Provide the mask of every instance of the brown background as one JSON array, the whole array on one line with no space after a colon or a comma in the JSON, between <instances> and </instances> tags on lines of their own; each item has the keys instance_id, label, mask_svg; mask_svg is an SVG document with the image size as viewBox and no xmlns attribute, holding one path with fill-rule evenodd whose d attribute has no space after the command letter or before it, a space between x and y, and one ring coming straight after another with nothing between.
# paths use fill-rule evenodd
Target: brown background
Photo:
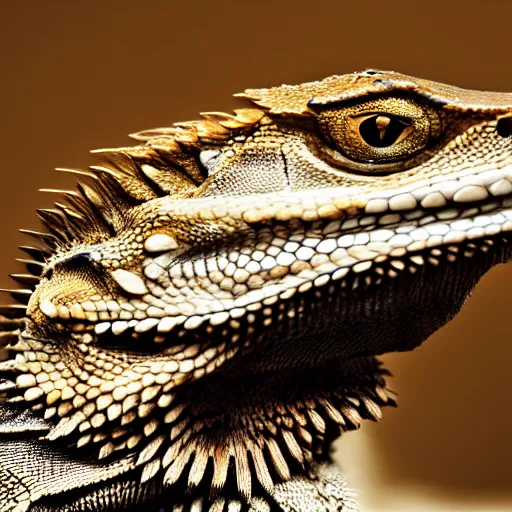
<instances>
[{"instance_id":1,"label":"brown background","mask_svg":"<svg viewBox=\"0 0 512 512\"><path fill-rule=\"evenodd\" d=\"M512 3L504 0L407 2L353 0L349 2L317 0L276 2L140 1L81 2L23 1L0 1L0 46L2 70L0 76L2 178L0 192L2 240L0 285L10 286L6 273L18 270L12 259L20 256L15 247L25 240L16 232L18 227L37 228L35 206L51 206L51 197L36 192L38 188L72 185L71 177L51 171L55 166L82 167L93 162L88 149L129 144L126 133L195 118L200 110L230 110L239 104L230 95L245 88L300 82L369 67L391 69L474 88L510 90L512 85L511 32ZM386 412L384 421L343 438L339 454L369 509L411 509L414 504L427 510L460 509L476 505L488 511L493 503L512 510L512 423L509 393L512 352L509 303L512 267L495 268L482 282L462 314L415 353L389 356L386 361L395 374L394 386L401 394L401 408Z\"/></svg>"}]
</instances>

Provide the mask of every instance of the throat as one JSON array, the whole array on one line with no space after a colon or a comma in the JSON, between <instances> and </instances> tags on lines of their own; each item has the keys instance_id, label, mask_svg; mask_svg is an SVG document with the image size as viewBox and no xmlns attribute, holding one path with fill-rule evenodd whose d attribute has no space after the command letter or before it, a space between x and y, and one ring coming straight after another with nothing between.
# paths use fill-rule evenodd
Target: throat
<instances>
[{"instance_id":1,"label":"throat","mask_svg":"<svg viewBox=\"0 0 512 512\"><path fill-rule=\"evenodd\" d=\"M162 481L174 497L184 494L203 497L209 499L220 496L224 498L249 500L252 496L270 495L275 485L307 472L311 465L329 459L330 444L345 431L358 429L364 419L378 421L381 417L381 406L396 405L394 395L386 386L384 378L387 373L375 358L362 358L342 363L331 364L324 368L299 372L263 374L246 378L233 378L220 374L201 379L177 394L170 411L154 410L151 421L136 427L149 434L137 442L138 457L136 465L141 472L141 482Z\"/></svg>"}]
</instances>

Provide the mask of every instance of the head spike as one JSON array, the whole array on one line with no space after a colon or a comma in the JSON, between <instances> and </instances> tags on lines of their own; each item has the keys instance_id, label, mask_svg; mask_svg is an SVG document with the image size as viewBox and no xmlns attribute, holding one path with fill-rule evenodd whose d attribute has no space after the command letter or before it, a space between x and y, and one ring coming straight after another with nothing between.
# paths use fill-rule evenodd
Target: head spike
<instances>
[{"instance_id":1,"label":"head spike","mask_svg":"<svg viewBox=\"0 0 512 512\"><path fill-rule=\"evenodd\" d=\"M129 137L139 141L145 142L153 138L163 137L167 137L171 138L176 135L176 127L161 127L163 128L158 128L140 131L135 133L129 134Z\"/></svg>"},{"instance_id":2,"label":"head spike","mask_svg":"<svg viewBox=\"0 0 512 512\"><path fill-rule=\"evenodd\" d=\"M40 187L39 192L48 193L53 193L61 195L66 193L68 191L60 189L45 188L41 188Z\"/></svg>"},{"instance_id":3,"label":"head spike","mask_svg":"<svg viewBox=\"0 0 512 512\"><path fill-rule=\"evenodd\" d=\"M44 263L45 263L47 258L50 256L50 252L43 249L29 246L20 246L19 248L30 256L37 261Z\"/></svg>"},{"instance_id":4,"label":"head spike","mask_svg":"<svg viewBox=\"0 0 512 512\"><path fill-rule=\"evenodd\" d=\"M40 278L31 274L9 274L12 279L21 284L25 284L30 286L34 286L38 284L40 280Z\"/></svg>"},{"instance_id":5,"label":"head spike","mask_svg":"<svg viewBox=\"0 0 512 512\"><path fill-rule=\"evenodd\" d=\"M26 289L8 289L0 288L0 292L2 292L9 293L13 298L14 299L23 304L27 304L29 299L33 292L32 290Z\"/></svg>"},{"instance_id":6,"label":"head spike","mask_svg":"<svg viewBox=\"0 0 512 512\"><path fill-rule=\"evenodd\" d=\"M22 318L26 316L26 306L21 304L10 304L8 305L0 305L0 314L12 319L17 318Z\"/></svg>"},{"instance_id":7,"label":"head spike","mask_svg":"<svg viewBox=\"0 0 512 512\"><path fill-rule=\"evenodd\" d=\"M32 237L40 241L46 245L50 249L54 249L60 244L57 238L51 234L38 232L32 230L20 229L19 231L22 233Z\"/></svg>"},{"instance_id":8,"label":"head spike","mask_svg":"<svg viewBox=\"0 0 512 512\"><path fill-rule=\"evenodd\" d=\"M43 263L32 260L23 259L21 258L17 258L16 261L25 265L28 271L35 276L40 276L42 273L43 269L45 265Z\"/></svg>"},{"instance_id":9,"label":"head spike","mask_svg":"<svg viewBox=\"0 0 512 512\"><path fill-rule=\"evenodd\" d=\"M73 174L84 177L86 177L94 179L96 178L94 174L87 171L75 169L61 168L56 168L56 171L61 172Z\"/></svg>"},{"instance_id":10,"label":"head spike","mask_svg":"<svg viewBox=\"0 0 512 512\"><path fill-rule=\"evenodd\" d=\"M22 326L23 326L24 320L25 319L18 319L8 318L0 315L0 330L3 331L10 331L15 330Z\"/></svg>"},{"instance_id":11,"label":"head spike","mask_svg":"<svg viewBox=\"0 0 512 512\"><path fill-rule=\"evenodd\" d=\"M0 347L4 347L10 344L18 342L17 341L20 333L19 329L14 331L10 331L0 332Z\"/></svg>"}]
</instances>

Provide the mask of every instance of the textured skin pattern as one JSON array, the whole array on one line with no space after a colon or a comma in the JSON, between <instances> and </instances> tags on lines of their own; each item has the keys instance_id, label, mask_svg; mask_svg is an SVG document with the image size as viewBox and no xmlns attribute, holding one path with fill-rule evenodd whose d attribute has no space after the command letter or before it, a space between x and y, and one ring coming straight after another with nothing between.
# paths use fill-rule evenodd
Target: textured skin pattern
<instances>
[{"instance_id":1,"label":"textured skin pattern","mask_svg":"<svg viewBox=\"0 0 512 512\"><path fill-rule=\"evenodd\" d=\"M133 134L138 146L100 150L101 164L76 173L80 180L76 191L61 191L54 209L38 210L47 232L27 232L38 244L22 248L28 273L11 275L23 288L9 291L18 304L0 307L0 344L6 348L7 359L0 363L0 509L32 512L145 510L166 512L307 511L356 511L355 498L329 456L332 442L345 431L358 429L364 419L379 421L382 406L395 405L395 394L386 387L385 374L375 355L413 349L457 314L481 276L495 264L510 260L512 223L512 95L469 91L389 72L369 70L305 84L247 91L240 96L252 103L232 115L216 112L201 113L201 120Z\"/></svg>"},{"instance_id":2,"label":"textured skin pattern","mask_svg":"<svg viewBox=\"0 0 512 512\"><path fill-rule=\"evenodd\" d=\"M332 464L320 466L314 479L303 476L291 481L280 484L276 487L273 497L277 504L286 512L301 512L305 510L313 512L335 511L340 512L357 512L358 508L355 495L347 486L346 482L339 469Z\"/></svg>"},{"instance_id":3,"label":"textured skin pattern","mask_svg":"<svg viewBox=\"0 0 512 512\"><path fill-rule=\"evenodd\" d=\"M120 474L126 466L126 462L100 466L74 460L62 452L49 449L46 444L35 441L10 441L7 457L2 456L2 464L0 468L0 499L4 510L12 510L18 512L29 510L30 502L35 502L42 497L62 493L70 489L70 482L80 486L85 486L109 480ZM90 510L96 509L91 506Z\"/></svg>"}]
</instances>

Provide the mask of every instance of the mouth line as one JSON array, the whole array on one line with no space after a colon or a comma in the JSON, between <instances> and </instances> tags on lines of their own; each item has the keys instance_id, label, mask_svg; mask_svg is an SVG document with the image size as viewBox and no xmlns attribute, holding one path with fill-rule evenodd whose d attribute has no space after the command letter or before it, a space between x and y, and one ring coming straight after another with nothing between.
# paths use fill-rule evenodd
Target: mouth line
<instances>
[{"instance_id":1,"label":"mouth line","mask_svg":"<svg viewBox=\"0 0 512 512\"><path fill-rule=\"evenodd\" d=\"M350 267L343 268L343 279L339 284L340 288L361 288L380 284L388 277L393 279L406 271L413 274L423 268L439 266L441 258L446 258L445 264L456 264L457 260L471 258L479 251L493 257L495 263L506 263L512 258L512 222L510 222L510 229L493 235L466 239L454 245L449 243L423 247L394 259L390 257L373 262L364 268L361 265L357 272L350 274ZM176 320L177 328L172 332L159 332L157 328L162 319L151 319L150 328L134 330L144 321L134 319L129 321L122 321L116 332L111 331L115 322L89 323L68 321L60 325L70 328L57 332L59 337L74 334L80 336L88 334L92 337L89 342L114 350L139 354L146 352L162 352L186 345L188 335L204 337L208 340L207 345L222 331L222 324L213 330L206 331L201 324L197 325L198 330L184 328L184 318L180 326ZM301 290L290 288L277 295L270 295L265 305L271 306L282 300L291 299L296 292L304 293L315 289L314 283L309 282L307 286L303 286ZM23 334L21 338L48 343L52 340ZM330 278L324 284L341 279L333 273L318 276ZM202 343L196 337L191 343ZM144 341L154 341L149 347ZM141 346L129 346L140 341ZM261 307L252 310L260 313ZM207 324L208 314L203 320ZM315 286L321 288L323 284ZM104 326L108 323L110 328ZM148 350L152 346L154 350Z\"/></svg>"},{"instance_id":2,"label":"mouth line","mask_svg":"<svg viewBox=\"0 0 512 512\"><path fill-rule=\"evenodd\" d=\"M179 338L196 331L206 335L199 327L204 326L216 331L219 326L226 326L231 322L239 323L250 312L273 306L277 302L287 301L297 293L302 293L328 284L332 281L340 281L342 286L355 274L362 285L379 284L386 275L394 277L404 270L422 266L427 262L434 265L439 264L438 258L444 253L450 261L456 261L459 252L473 251L477 245L490 251L494 239L505 236L512 231L512 194L484 198L465 205L450 200L443 206L375 214L364 213L350 218L309 222L316 234L309 235L305 228L303 237L312 236L316 244L306 246L310 252L327 253L324 249L327 244L341 255L339 260L319 265L311 271L292 273L290 267L277 283L269 280L259 288L251 289L241 296L223 300L223 308L204 314L171 313L166 316L124 319L109 313L92 313L101 320L51 318L57 325L57 335L90 333L99 339L109 336L133 340L150 334L157 345L169 344L171 332L180 344Z\"/></svg>"},{"instance_id":3,"label":"mouth line","mask_svg":"<svg viewBox=\"0 0 512 512\"><path fill-rule=\"evenodd\" d=\"M217 334L209 337L203 329L197 332L188 332L186 336L173 336L174 340L162 337L161 342L145 344L146 340L154 342L154 332L136 333L140 338L141 346L131 345L138 340L127 331L120 335L105 334L99 335L94 332L95 324L83 325L83 331L72 330L59 332L56 338L37 336L25 331L20 334L20 338L28 342L31 349L44 350L29 343L55 344L56 340L71 334L78 346L82 343L120 354L132 363L138 363L157 358L162 361L176 360L176 364L181 365L181 354L196 358L198 375L210 372L229 359L244 346L246 324L239 332L239 342L227 341ZM456 253L448 251L438 254L439 248L428 249L420 251L409 259L409 264L402 269L395 268L387 262L379 268L386 269L382 274L377 274L382 281L382 286L376 286L375 278L370 282L367 278L373 274L368 272L350 276L341 286L340 293L355 293L357 297L366 297L365 288L373 288L372 294L378 289L390 286L396 289L409 285L415 278L413 274L418 273L417 277L424 273L441 272L442 277L454 271L457 263L465 266L466 271L474 267L480 276L493 265L510 260L512 256L512 231L486 238L466 241L459 246ZM310 293L328 295L327 287L320 291L310 286ZM424 260L423 264L417 265L412 257L421 255ZM183 372L190 371L190 360L185 360ZM120 341L114 345L110 345L107 340L116 338ZM192 347L197 347L195 355L186 354ZM254 348L258 342L255 337L249 347ZM260 310L260 321L265 318ZM471 263L473 257L480 262ZM474 278L472 270L468 277ZM445 264L439 264L443 258ZM82 338L88 336L87 341Z\"/></svg>"}]
</instances>

